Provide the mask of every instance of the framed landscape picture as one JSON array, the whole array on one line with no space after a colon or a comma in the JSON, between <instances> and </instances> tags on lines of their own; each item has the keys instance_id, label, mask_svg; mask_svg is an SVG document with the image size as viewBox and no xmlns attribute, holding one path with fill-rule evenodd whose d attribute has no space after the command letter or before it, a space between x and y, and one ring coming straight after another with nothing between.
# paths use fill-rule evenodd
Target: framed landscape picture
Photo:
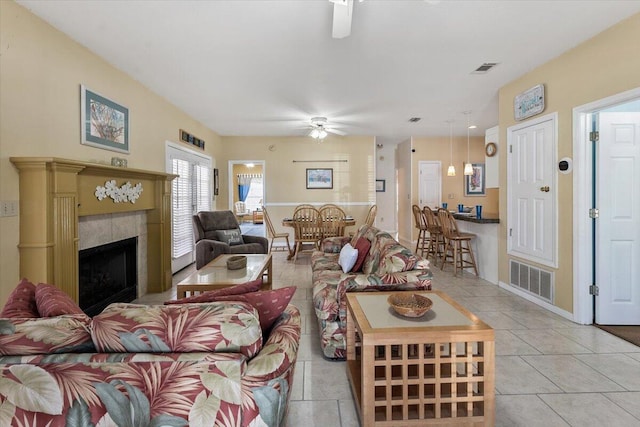
<instances>
[{"instance_id":1,"label":"framed landscape picture","mask_svg":"<svg viewBox=\"0 0 640 427\"><path fill-rule=\"evenodd\" d=\"M81 142L82 144L123 153L129 153L129 113L128 108L122 106L88 89L83 85L81 85Z\"/></svg>"},{"instance_id":2,"label":"framed landscape picture","mask_svg":"<svg viewBox=\"0 0 640 427\"><path fill-rule=\"evenodd\" d=\"M464 175L464 192L465 196L485 196L485 163L473 163L472 165L473 171L473 175Z\"/></svg>"},{"instance_id":3,"label":"framed landscape picture","mask_svg":"<svg viewBox=\"0 0 640 427\"><path fill-rule=\"evenodd\" d=\"M306 169L306 189L333 189L333 168L321 168L319 169Z\"/></svg>"}]
</instances>

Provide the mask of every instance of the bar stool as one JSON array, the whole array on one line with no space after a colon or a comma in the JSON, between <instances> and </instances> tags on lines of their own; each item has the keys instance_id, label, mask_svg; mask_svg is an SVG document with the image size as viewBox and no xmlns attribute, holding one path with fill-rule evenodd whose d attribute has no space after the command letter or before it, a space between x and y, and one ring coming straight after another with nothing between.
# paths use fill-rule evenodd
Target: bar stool
<instances>
[{"instance_id":1,"label":"bar stool","mask_svg":"<svg viewBox=\"0 0 640 427\"><path fill-rule=\"evenodd\" d=\"M420 253L424 258L424 251L428 248L429 244L429 238L427 234L427 225L424 216L423 212L417 205L413 205L412 208L415 222L415 226L419 231L419 232L414 253L418 254L418 249L420 249Z\"/></svg>"},{"instance_id":2,"label":"bar stool","mask_svg":"<svg viewBox=\"0 0 640 427\"><path fill-rule=\"evenodd\" d=\"M472 268L478 277L478 271L470 241L477 236L472 233L459 232L455 218L446 209L438 209L438 216L446 243L444 253L442 257L442 262L441 271L446 263L452 263L454 268L454 276L457 275L458 267L462 273L465 268ZM465 254L469 256L465 260Z\"/></svg>"},{"instance_id":3,"label":"bar stool","mask_svg":"<svg viewBox=\"0 0 640 427\"><path fill-rule=\"evenodd\" d=\"M439 220L430 207L426 206L423 209L424 216L426 220L427 228L429 235L429 244L426 257L432 256L434 260L434 265L437 265L438 258L441 258L445 248L445 242L441 226Z\"/></svg>"}]
</instances>

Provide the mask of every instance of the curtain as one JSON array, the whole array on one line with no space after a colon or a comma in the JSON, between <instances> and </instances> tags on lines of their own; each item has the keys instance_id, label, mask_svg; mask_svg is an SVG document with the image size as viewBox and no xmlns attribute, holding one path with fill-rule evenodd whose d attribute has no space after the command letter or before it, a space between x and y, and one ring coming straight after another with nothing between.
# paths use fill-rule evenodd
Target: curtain
<instances>
[{"instance_id":1,"label":"curtain","mask_svg":"<svg viewBox=\"0 0 640 427\"><path fill-rule=\"evenodd\" d=\"M261 176L260 175L246 174L237 174L238 183L239 201L245 202L249 192L251 184L252 178Z\"/></svg>"}]
</instances>

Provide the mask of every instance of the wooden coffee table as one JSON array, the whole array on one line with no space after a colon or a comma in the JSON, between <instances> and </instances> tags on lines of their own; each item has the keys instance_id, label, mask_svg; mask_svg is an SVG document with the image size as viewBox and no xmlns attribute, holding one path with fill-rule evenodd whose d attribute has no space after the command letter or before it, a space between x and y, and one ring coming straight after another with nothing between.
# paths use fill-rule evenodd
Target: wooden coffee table
<instances>
[{"instance_id":1,"label":"wooden coffee table","mask_svg":"<svg viewBox=\"0 0 640 427\"><path fill-rule=\"evenodd\" d=\"M495 342L493 329L442 292L436 291L414 292L426 296L433 300L433 308L422 318L405 318L396 314L387 303L387 296L394 292L347 293L347 371L362 426L414 426L439 425L492 426L495 421Z\"/></svg>"},{"instance_id":2,"label":"wooden coffee table","mask_svg":"<svg viewBox=\"0 0 640 427\"><path fill-rule=\"evenodd\" d=\"M256 280L262 276L263 282L261 290L270 290L272 283L272 258L271 254L224 254L217 257L200 269L191 274L177 285L177 298L181 298L194 295L205 291L219 289L240 284L247 282ZM231 270L227 269L227 261L229 257L238 255L247 256L247 264L246 268L235 270Z\"/></svg>"}]
</instances>

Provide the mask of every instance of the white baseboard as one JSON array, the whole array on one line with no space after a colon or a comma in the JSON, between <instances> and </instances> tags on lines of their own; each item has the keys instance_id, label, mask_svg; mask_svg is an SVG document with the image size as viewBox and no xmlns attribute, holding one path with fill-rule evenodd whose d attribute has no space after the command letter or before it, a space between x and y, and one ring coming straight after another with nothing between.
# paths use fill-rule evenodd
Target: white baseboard
<instances>
[{"instance_id":1,"label":"white baseboard","mask_svg":"<svg viewBox=\"0 0 640 427\"><path fill-rule=\"evenodd\" d=\"M573 313L569 312L540 299L513 286L507 284L499 280L498 286L525 299L562 317L573 322L575 322Z\"/></svg>"}]
</instances>

